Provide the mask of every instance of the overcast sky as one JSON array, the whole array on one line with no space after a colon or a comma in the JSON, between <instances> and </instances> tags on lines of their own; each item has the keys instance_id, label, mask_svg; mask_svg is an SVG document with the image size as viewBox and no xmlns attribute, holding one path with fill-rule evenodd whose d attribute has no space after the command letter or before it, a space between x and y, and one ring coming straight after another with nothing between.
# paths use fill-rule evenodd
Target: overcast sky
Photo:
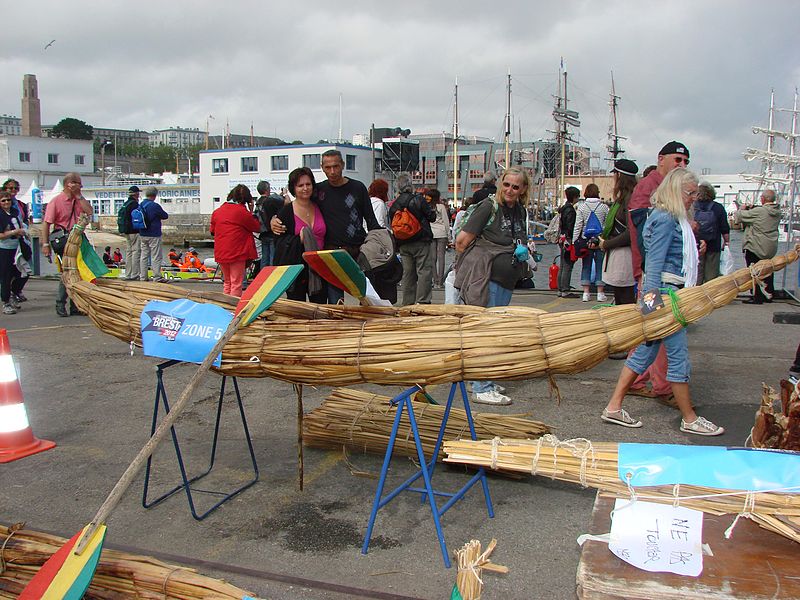
<instances>
[{"instance_id":1,"label":"overcast sky","mask_svg":"<svg viewBox=\"0 0 800 600\"><path fill-rule=\"evenodd\" d=\"M660 2L584 1L494 3L483 0L380 2L159 1L118 2L33 0L3 3L3 19L7 24L0 39L0 113L19 116L23 74L32 73L38 77L43 123L50 124L70 115L95 126L149 130L175 126L204 128L209 114L212 135L221 133L228 119L232 133L249 133L251 121L256 134L310 142L339 136L339 93L343 99L343 133L346 140L375 126L410 128L413 133L452 132L454 83L458 77L460 134L502 139L506 104L506 72L511 68L514 139L521 126L523 140L549 138L561 56L568 72L570 108L580 112L579 140L596 151L604 150L609 119L608 99L612 69L620 102L618 120L627 155L643 166L652 162L663 143L677 138L691 150L693 168L722 173L754 170L740 156L747 146L763 148L763 138L751 134L753 124L767 124L770 89L774 87L778 106L790 107L800 79L800 3L795 0L673 0ZM783 114L778 125L788 128L788 116Z\"/></svg>"}]
</instances>

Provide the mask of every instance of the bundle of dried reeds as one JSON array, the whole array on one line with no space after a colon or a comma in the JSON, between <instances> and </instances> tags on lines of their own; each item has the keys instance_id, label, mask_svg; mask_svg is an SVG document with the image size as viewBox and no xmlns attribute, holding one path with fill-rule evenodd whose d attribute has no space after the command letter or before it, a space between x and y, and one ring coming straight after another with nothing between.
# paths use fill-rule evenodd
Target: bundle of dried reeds
<instances>
[{"instance_id":1,"label":"bundle of dried reeds","mask_svg":"<svg viewBox=\"0 0 800 600\"><path fill-rule=\"evenodd\" d=\"M366 382L394 385L424 384L481 379L526 379L562 373L577 373L595 366L611 353L627 350L647 340L661 339L683 327L671 309L660 310L643 317L634 304L551 314L526 307L483 308L451 305L417 305L403 308L330 306L279 300L260 318L238 332L225 347L220 371L228 375L258 377L268 376L297 383L339 385ZM236 299L219 294L203 294L168 285L99 280L96 285L81 280L75 265L81 230L79 225L72 231L64 255L63 279L72 298L100 329L124 341L141 345L140 315L147 300L187 298L232 307ZM677 308L683 322L690 323L731 302L739 292L751 288L755 277L764 277L798 258L796 250L695 287L679 290Z\"/></svg>"},{"instance_id":2,"label":"bundle of dried reeds","mask_svg":"<svg viewBox=\"0 0 800 600\"><path fill-rule=\"evenodd\" d=\"M303 438L306 445L313 447L338 449L343 448L366 453L385 454L397 408L391 405L389 397L358 390L337 388L320 406L306 415L303 422ZM479 439L491 439L497 436L505 436L519 438L536 438L551 431L549 427L524 415L509 415L473 412L474 425ZM440 427L445 407L424 402L412 401L421 440L427 456L431 456ZM470 436L465 410L452 407L443 439L452 440ZM401 419L394 449L397 454L416 457L417 454L407 414L403 414Z\"/></svg>"},{"instance_id":3,"label":"bundle of dried reeds","mask_svg":"<svg viewBox=\"0 0 800 600\"><path fill-rule=\"evenodd\" d=\"M252 594L220 580L204 576L189 568L165 563L149 557L104 549L92 582L85 595L87 599L136 598L144 600L169 599L239 600ZM46 560L67 541L63 538L22 528L18 525L10 527L0 526L0 598L16 598Z\"/></svg>"},{"instance_id":4,"label":"bundle of dried reeds","mask_svg":"<svg viewBox=\"0 0 800 600\"><path fill-rule=\"evenodd\" d=\"M527 440L500 439L475 441L463 440L444 442L445 462L458 463L539 475L595 488L619 498L630 498L633 494L627 484L620 480L618 472L618 443L594 442L584 439L560 441L551 434L534 441ZM635 497L641 500L680 505L714 514L746 514L760 524L800 542L800 536L794 526L800 522L800 494L768 492L749 493L687 485L670 486L635 487Z\"/></svg>"},{"instance_id":5,"label":"bundle of dried reeds","mask_svg":"<svg viewBox=\"0 0 800 600\"><path fill-rule=\"evenodd\" d=\"M510 570L506 567L490 562L489 557L496 546L497 540L492 539L486 550L482 553L480 540L472 540L456 552L458 567L456 588L462 600L480 600L483 588L483 583L481 576L483 570L506 574Z\"/></svg>"}]
</instances>

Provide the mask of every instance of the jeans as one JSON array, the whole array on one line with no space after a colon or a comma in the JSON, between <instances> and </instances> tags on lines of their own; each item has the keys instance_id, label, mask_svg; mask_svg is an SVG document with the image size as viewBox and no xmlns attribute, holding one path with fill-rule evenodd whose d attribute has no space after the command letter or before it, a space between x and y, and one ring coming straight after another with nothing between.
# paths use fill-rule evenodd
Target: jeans
<instances>
[{"instance_id":1,"label":"jeans","mask_svg":"<svg viewBox=\"0 0 800 600\"><path fill-rule=\"evenodd\" d=\"M489 285L489 299L487 304L487 308L503 306L509 306L512 296L513 290L505 288L490 280ZM472 391L477 394L494 390L496 385L491 381L472 381Z\"/></svg>"},{"instance_id":2,"label":"jeans","mask_svg":"<svg viewBox=\"0 0 800 600\"><path fill-rule=\"evenodd\" d=\"M261 251L262 249L260 265L262 268L273 265L275 253L275 239L273 236L261 241Z\"/></svg>"},{"instance_id":3,"label":"jeans","mask_svg":"<svg viewBox=\"0 0 800 600\"><path fill-rule=\"evenodd\" d=\"M689 381L691 367L689 361L686 328L681 328L680 330L662 340L654 341L650 345L640 344L628 358L625 363L630 369L640 375L654 362L662 343L666 347L667 361L667 373L666 378L667 382L684 383Z\"/></svg>"},{"instance_id":4,"label":"jeans","mask_svg":"<svg viewBox=\"0 0 800 600\"><path fill-rule=\"evenodd\" d=\"M581 280L581 285L590 285L595 284L598 286L604 286L601 276L602 272L602 265L604 256L604 252L598 248L593 250L589 250L589 254L582 259ZM594 265L594 274L591 272Z\"/></svg>"},{"instance_id":5,"label":"jeans","mask_svg":"<svg viewBox=\"0 0 800 600\"><path fill-rule=\"evenodd\" d=\"M140 235L139 238L141 246L140 268L139 279L145 281L148 279L148 259L153 272L153 278L157 279L161 278L162 254L162 241L161 237L149 237Z\"/></svg>"},{"instance_id":6,"label":"jeans","mask_svg":"<svg viewBox=\"0 0 800 600\"><path fill-rule=\"evenodd\" d=\"M125 275L127 279L138 279L140 275L141 243L139 234L125 234L127 245L125 263L126 272Z\"/></svg>"}]
</instances>

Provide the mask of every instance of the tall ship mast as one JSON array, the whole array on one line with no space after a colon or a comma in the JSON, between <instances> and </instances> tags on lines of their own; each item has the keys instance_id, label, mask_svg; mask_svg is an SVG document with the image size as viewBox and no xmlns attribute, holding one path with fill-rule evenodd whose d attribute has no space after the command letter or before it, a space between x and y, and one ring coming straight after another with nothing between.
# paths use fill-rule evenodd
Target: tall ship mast
<instances>
[{"instance_id":1,"label":"tall ship mast","mask_svg":"<svg viewBox=\"0 0 800 600\"><path fill-rule=\"evenodd\" d=\"M565 176L567 172L567 168L568 158L566 150L567 142L576 142L571 136L568 127L580 127L579 115L577 111L568 109L567 79L567 72L562 58L559 70L559 77L558 94L556 98L556 105L553 111L553 116L557 126L556 135L556 141L560 149L560 167L559 188L555 197L556 205L558 205L565 186ZM562 80L563 82L563 96L562 93Z\"/></svg>"},{"instance_id":2,"label":"tall ship mast","mask_svg":"<svg viewBox=\"0 0 800 600\"><path fill-rule=\"evenodd\" d=\"M617 112L620 96L616 95L614 79L612 70L611 75L611 88L609 104L610 110L610 115L608 133L608 138L609 142L606 148L610 156L610 162L613 163L620 155L626 153L620 144L620 140L626 140L627 138L619 135L618 131Z\"/></svg>"},{"instance_id":3,"label":"tall ship mast","mask_svg":"<svg viewBox=\"0 0 800 600\"><path fill-rule=\"evenodd\" d=\"M459 134L458 119L458 82L456 77L454 95L454 114L453 137L453 200L455 208L460 206L458 198L458 180L459 176L458 169L458 138Z\"/></svg>"}]
</instances>

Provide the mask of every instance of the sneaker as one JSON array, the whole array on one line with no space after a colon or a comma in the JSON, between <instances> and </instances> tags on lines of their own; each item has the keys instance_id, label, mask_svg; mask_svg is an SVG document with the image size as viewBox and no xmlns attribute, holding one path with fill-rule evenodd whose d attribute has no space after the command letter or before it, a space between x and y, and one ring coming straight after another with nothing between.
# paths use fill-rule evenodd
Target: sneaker
<instances>
[{"instance_id":1,"label":"sneaker","mask_svg":"<svg viewBox=\"0 0 800 600\"><path fill-rule=\"evenodd\" d=\"M475 396L474 402L483 404L500 406L503 405L509 405L513 402L511 399L495 390L492 390L487 392L476 393Z\"/></svg>"},{"instance_id":2,"label":"sneaker","mask_svg":"<svg viewBox=\"0 0 800 600\"><path fill-rule=\"evenodd\" d=\"M607 409L603 409L601 419L606 422L630 428L637 428L642 427L642 422L633 418L623 409L616 411L608 411Z\"/></svg>"},{"instance_id":3,"label":"sneaker","mask_svg":"<svg viewBox=\"0 0 800 600\"><path fill-rule=\"evenodd\" d=\"M17 310L21 309L20 303L19 302L16 298L14 294L11 294L9 300L8 304L10 304L13 308Z\"/></svg>"},{"instance_id":4,"label":"sneaker","mask_svg":"<svg viewBox=\"0 0 800 600\"><path fill-rule=\"evenodd\" d=\"M9 303L5 303L3 307L3 314L9 315L16 314L17 310L13 305Z\"/></svg>"},{"instance_id":5,"label":"sneaker","mask_svg":"<svg viewBox=\"0 0 800 600\"><path fill-rule=\"evenodd\" d=\"M582 296L582 302L588 302L590 299L590 293L588 292L584 292Z\"/></svg>"},{"instance_id":6,"label":"sneaker","mask_svg":"<svg viewBox=\"0 0 800 600\"><path fill-rule=\"evenodd\" d=\"M607 301L607 297L605 293L599 292L597 295L597 301L600 302L605 302Z\"/></svg>"},{"instance_id":7,"label":"sneaker","mask_svg":"<svg viewBox=\"0 0 800 600\"><path fill-rule=\"evenodd\" d=\"M724 428L716 425L702 417L698 416L694 422L688 423L682 419L681 422L680 431L705 436L716 436L724 433Z\"/></svg>"},{"instance_id":8,"label":"sneaker","mask_svg":"<svg viewBox=\"0 0 800 600\"><path fill-rule=\"evenodd\" d=\"M157 278L154 278L152 281L155 283L168 283L169 281L168 279L161 277Z\"/></svg>"},{"instance_id":9,"label":"sneaker","mask_svg":"<svg viewBox=\"0 0 800 600\"><path fill-rule=\"evenodd\" d=\"M28 300L26 296L23 296L25 295L21 293L17 294L12 293L11 297L18 303L24 302Z\"/></svg>"},{"instance_id":10,"label":"sneaker","mask_svg":"<svg viewBox=\"0 0 800 600\"><path fill-rule=\"evenodd\" d=\"M58 316L63 317L68 317L69 315L64 304L56 304L56 312Z\"/></svg>"}]
</instances>

